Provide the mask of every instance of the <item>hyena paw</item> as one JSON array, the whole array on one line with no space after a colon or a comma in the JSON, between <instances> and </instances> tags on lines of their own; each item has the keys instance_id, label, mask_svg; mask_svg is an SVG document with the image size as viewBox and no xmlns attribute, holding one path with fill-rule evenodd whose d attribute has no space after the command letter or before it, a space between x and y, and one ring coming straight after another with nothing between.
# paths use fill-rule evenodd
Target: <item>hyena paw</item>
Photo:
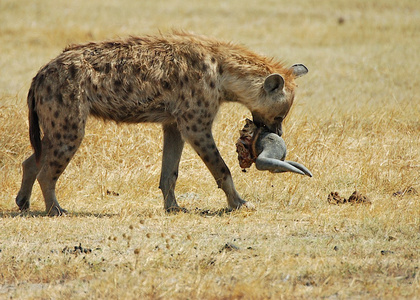
<instances>
[{"instance_id":1,"label":"hyena paw","mask_svg":"<svg viewBox=\"0 0 420 300\"><path fill-rule=\"evenodd\" d=\"M177 206L173 206L169 208L166 208L166 212L169 213L174 213L174 214L182 212L183 213L187 213L189 212L186 208Z\"/></svg>"},{"instance_id":2,"label":"hyena paw","mask_svg":"<svg viewBox=\"0 0 420 300\"><path fill-rule=\"evenodd\" d=\"M30 206L30 202L28 197L24 196L23 197L19 195L18 195L15 200L16 203L21 211L25 211L29 210Z\"/></svg>"},{"instance_id":3,"label":"hyena paw","mask_svg":"<svg viewBox=\"0 0 420 300\"><path fill-rule=\"evenodd\" d=\"M233 210L244 209L251 210L255 210L255 206L252 203L241 199L241 201L233 204L229 204L229 208Z\"/></svg>"},{"instance_id":4,"label":"hyena paw","mask_svg":"<svg viewBox=\"0 0 420 300\"><path fill-rule=\"evenodd\" d=\"M67 214L67 210L64 209L59 206L52 206L47 212L48 216L53 217L61 216Z\"/></svg>"}]
</instances>

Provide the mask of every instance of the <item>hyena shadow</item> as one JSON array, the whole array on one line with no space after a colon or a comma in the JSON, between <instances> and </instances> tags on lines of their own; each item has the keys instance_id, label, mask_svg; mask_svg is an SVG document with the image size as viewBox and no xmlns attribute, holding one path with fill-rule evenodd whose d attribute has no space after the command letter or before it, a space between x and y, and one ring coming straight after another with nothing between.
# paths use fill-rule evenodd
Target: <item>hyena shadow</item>
<instances>
[{"instance_id":1,"label":"hyena shadow","mask_svg":"<svg viewBox=\"0 0 420 300\"><path fill-rule=\"evenodd\" d=\"M15 218L19 217L30 218L36 218L49 217L49 214L45 211L34 210L32 211L27 210L23 211L6 211L0 212L0 219L7 218ZM110 218L119 216L119 214L113 213L115 214L109 213L103 213L81 212L72 212L67 214L68 217L84 218L85 217L106 218Z\"/></svg>"}]
</instances>

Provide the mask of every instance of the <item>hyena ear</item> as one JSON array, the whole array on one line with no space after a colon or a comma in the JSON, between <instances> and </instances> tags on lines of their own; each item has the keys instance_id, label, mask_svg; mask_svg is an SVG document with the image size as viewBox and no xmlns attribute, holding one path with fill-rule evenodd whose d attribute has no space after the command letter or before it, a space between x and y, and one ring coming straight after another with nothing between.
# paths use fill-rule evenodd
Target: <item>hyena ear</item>
<instances>
[{"instance_id":1,"label":"hyena ear","mask_svg":"<svg viewBox=\"0 0 420 300\"><path fill-rule=\"evenodd\" d=\"M291 68L293 71L293 73L296 78L299 77L300 77L308 73L308 71L307 67L302 64L295 64L291 66Z\"/></svg>"},{"instance_id":2,"label":"hyena ear","mask_svg":"<svg viewBox=\"0 0 420 300\"><path fill-rule=\"evenodd\" d=\"M266 78L263 85L265 91L267 92L271 92L277 89L282 90L284 86L284 81L283 77L279 74L274 73L276 74L271 74L268 76Z\"/></svg>"}]
</instances>

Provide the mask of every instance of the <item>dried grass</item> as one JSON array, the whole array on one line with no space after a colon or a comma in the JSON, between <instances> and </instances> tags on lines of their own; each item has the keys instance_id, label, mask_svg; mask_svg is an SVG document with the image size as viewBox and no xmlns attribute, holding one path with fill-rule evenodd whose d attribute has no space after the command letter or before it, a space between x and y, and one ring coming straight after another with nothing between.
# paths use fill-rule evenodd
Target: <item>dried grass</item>
<instances>
[{"instance_id":1,"label":"dried grass","mask_svg":"<svg viewBox=\"0 0 420 300\"><path fill-rule=\"evenodd\" d=\"M419 9L416 0L392 1L305 1L287 2L222 1L186 3L182 1L46 1L40 2L7 0L0 3L0 252L0 298L39 299L59 298L124 299L155 298L251 298L415 298L419 296L420 195L408 189L420 191L420 81L415 62L420 61L417 43L420 33ZM258 51L294 62L304 62L311 72L299 81L298 97L284 129L289 158L305 164L314 174L313 179L291 174L266 174L253 169L243 174L239 168L234 146L244 119L250 114L240 105L225 104L214 127L216 141L233 174L236 185L241 194L256 205L257 211L224 212L227 200L190 146L185 148L176 190L181 204L192 211L186 214L168 215L163 212L161 194L158 188L161 153L161 130L157 124L119 125L90 119L82 146L59 181L58 194L60 204L71 212L64 218L46 218L39 186L35 185L31 212L21 215L13 202L21 181L21 163L31 152L28 138L25 99L30 80L40 66L59 53L68 43L169 30L172 26L243 43ZM329 205L327 199L329 193L336 191L346 196L356 190L370 197L371 205ZM91 252L72 250L80 245Z\"/></svg>"}]
</instances>

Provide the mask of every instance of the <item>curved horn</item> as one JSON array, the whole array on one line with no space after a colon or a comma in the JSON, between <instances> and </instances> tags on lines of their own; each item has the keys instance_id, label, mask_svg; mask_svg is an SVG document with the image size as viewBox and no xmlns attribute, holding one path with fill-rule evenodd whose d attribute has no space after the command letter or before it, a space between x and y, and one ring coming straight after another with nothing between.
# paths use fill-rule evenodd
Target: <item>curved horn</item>
<instances>
[{"instance_id":1,"label":"curved horn","mask_svg":"<svg viewBox=\"0 0 420 300\"><path fill-rule=\"evenodd\" d=\"M267 170L273 173L290 172L297 173L302 175L306 175L305 172L289 163L280 160L262 157L258 157L256 161L255 162L256 168L259 170Z\"/></svg>"},{"instance_id":2,"label":"curved horn","mask_svg":"<svg viewBox=\"0 0 420 300\"><path fill-rule=\"evenodd\" d=\"M312 173L304 166L296 162L290 161L284 161L287 163L302 171L304 174L310 177L313 177Z\"/></svg>"}]
</instances>

